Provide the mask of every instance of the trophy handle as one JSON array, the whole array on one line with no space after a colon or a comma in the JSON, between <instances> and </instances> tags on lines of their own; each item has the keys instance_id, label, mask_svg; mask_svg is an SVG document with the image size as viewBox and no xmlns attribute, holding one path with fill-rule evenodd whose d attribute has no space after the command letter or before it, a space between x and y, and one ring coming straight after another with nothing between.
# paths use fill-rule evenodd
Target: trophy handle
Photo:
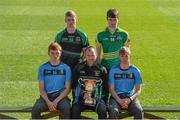
<instances>
[{"instance_id":1,"label":"trophy handle","mask_svg":"<svg viewBox=\"0 0 180 120\"><path fill-rule=\"evenodd\" d=\"M78 82L80 85L81 86L85 87L85 83L84 85L85 81L85 80L81 78L80 79L79 77Z\"/></svg>"},{"instance_id":2,"label":"trophy handle","mask_svg":"<svg viewBox=\"0 0 180 120\"><path fill-rule=\"evenodd\" d=\"M101 80L103 79L99 79L95 81L96 85L101 85L103 81Z\"/></svg>"}]
</instances>

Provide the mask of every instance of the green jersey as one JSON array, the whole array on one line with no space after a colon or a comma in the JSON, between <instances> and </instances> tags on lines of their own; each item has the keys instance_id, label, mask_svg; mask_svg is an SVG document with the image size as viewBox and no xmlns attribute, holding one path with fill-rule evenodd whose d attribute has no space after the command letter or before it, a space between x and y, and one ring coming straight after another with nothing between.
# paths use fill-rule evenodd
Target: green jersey
<instances>
[{"instance_id":1,"label":"green jersey","mask_svg":"<svg viewBox=\"0 0 180 120\"><path fill-rule=\"evenodd\" d=\"M65 30L64 28L64 30L58 33L55 39L55 43L56 42L61 45L62 49L61 61L70 66L72 70L76 65L77 65L80 59L81 51L82 53L83 48L87 47L89 44L88 39L85 33L80 31L79 29L76 29L75 33L68 33L66 28Z\"/></svg>"},{"instance_id":2,"label":"green jersey","mask_svg":"<svg viewBox=\"0 0 180 120\"><path fill-rule=\"evenodd\" d=\"M127 32L119 28L117 28L113 34L110 32L108 28L106 28L105 31L98 33L97 36L96 43L101 45L103 49L103 55L102 59L101 64L107 68L108 69L110 69L112 66L117 65L120 63L119 56L119 49L123 46L129 41L129 37Z\"/></svg>"}]
</instances>

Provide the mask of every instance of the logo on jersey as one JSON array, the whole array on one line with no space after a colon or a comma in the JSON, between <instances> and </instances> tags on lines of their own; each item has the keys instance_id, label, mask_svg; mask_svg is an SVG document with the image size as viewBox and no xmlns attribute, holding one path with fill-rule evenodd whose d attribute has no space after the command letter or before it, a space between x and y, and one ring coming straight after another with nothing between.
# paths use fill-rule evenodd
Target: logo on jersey
<instances>
[{"instance_id":1,"label":"logo on jersey","mask_svg":"<svg viewBox=\"0 0 180 120\"><path fill-rule=\"evenodd\" d=\"M62 41L68 41L68 38L64 37L63 36Z\"/></svg>"},{"instance_id":2,"label":"logo on jersey","mask_svg":"<svg viewBox=\"0 0 180 120\"><path fill-rule=\"evenodd\" d=\"M115 38L111 37L110 40L112 42L116 41L115 40Z\"/></svg>"},{"instance_id":3,"label":"logo on jersey","mask_svg":"<svg viewBox=\"0 0 180 120\"><path fill-rule=\"evenodd\" d=\"M132 73L115 73L114 76L115 81L116 80L125 79L134 79L134 74Z\"/></svg>"},{"instance_id":4,"label":"logo on jersey","mask_svg":"<svg viewBox=\"0 0 180 120\"><path fill-rule=\"evenodd\" d=\"M81 38L80 37L76 37L75 40L77 42L81 42Z\"/></svg>"},{"instance_id":5,"label":"logo on jersey","mask_svg":"<svg viewBox=\"0 0 180 120\"><path fill-rule=\"evenodd\" d=\"M100 71L96 70L94 70L94 75L98 77L100 75Z\"/></svg>"},{"instance_id":6,"label":"logo on jersey","mask_svg":"<svg viewBox=\"0 0 180 120\"><path fill-rule=\"evenodd\" d=\"M73 42L74 40L74 36L68 36L70 42Z\"/></svg>"},{"instance_id":7,"label":"logo on jersey","mask_svg":"<svg viewBox=\"0 0 180 120\"><path fill-rule=\"evenodd\" d=\"M108 38L103 38L104 41L108 40Z\"/></svg>"},{"instance_id":8,"label":"logo on jersey","mask_svg":"<svg viewBox=\"0 0 180 120\"><path fill-rule=\"evenodd\" d=\"M65 75L65 70L59 70L55 69L49 70L45 69L44 72L45 77L46 76L57 75Z\"/></svg>"},{"instance_id":9,"label":"logo on jersey","mask_svg":"<svg viewBox=\"0 0 180 120\"><path fill-rule=\"evenodd\" d=\"M121 35L118 35L117 38L118 41L121 41L122 39Z\"/></svg>"},{"instance_id":10,"label":"logo on jersey","mask_svg":"<svg viewBox=\"0 0 180 120\"><path fill-rule=\"evenodd\" d=\"M85 71L84 70L80 70L80 74L85 74Z\"/></svg>"}]
</instances>

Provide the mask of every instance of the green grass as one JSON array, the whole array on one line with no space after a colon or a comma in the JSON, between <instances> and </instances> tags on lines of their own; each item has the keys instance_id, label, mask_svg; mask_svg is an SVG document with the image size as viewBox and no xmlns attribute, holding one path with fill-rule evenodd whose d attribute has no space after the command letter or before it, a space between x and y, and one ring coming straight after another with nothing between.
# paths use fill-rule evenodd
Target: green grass
<instances>
[{"instance_id":1,"label":"green grass","mask_svg":"<svg viewBox=\"0 0 180 120\"><path fill-rule=\"evenodd\" d=\"M44 63L48 59L47 52L47 47L54 39L57 32L65 27L64 18L64 13L70 9L74 10L78 16L78 27L82 30L86 32L92 45L95 43L96 34L101 31L106 27L106 11L111 7L117 8L120 12L120 22L119 26L129 32L131 38L132 62L141 69L143 78L143 88L140 98L142 105L158 105L167 106L171 105L176 106L180 106L180 86L179 82L180 74L179 75L180 68L179 64L180 58L180 0L85 0L87 1L79 0L18 0L1 0L0 3L0 106L4 106L33 105L39 95L38 91L37 70L40 64ZM166 113L159 113L166 118L180 118L180 114ZM15 114L20 118L29 118L29 115L23 115Z\"/></svg>"}]
</instances>

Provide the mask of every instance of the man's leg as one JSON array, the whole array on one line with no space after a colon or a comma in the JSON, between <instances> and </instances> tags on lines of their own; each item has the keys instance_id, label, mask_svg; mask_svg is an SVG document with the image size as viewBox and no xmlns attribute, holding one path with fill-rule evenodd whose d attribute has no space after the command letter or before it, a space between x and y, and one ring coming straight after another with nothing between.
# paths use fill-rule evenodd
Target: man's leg
<instances>
[{"instance_id":1,"label":"man's leg","mask_svg":"<svg viewBox=\"0 0 180 120\"><path fill-rule=\"evenodd\" d=\"M44 112L48 110L48 107L45 101L41 96L39 99L38 98L32 109L32 113L31 111L32 115L32 119L41 119L41 112Z\"/></svg>"},{"instance_id":2,"label":"man's leg","mask_svg":"<svg viewBox=\"0 0 180 120\"><path fill-rule=\"evenodd\" d=\"M119 117L120 110L121 110L119 105L116 101L116 100L111 97L109 103L109 118L112 119L118 119Z\"/></svg>"},{"instance_id":3,"label":"man's leg","mask_svg":"<svg viewBox=\"0 0 180 120\"><path fill-rule=\"evenodd\" d=\"M103 100L102 100L98 101L98 103L96 104L96 108L98 109L95 109L98 114L98 119L106 119L107 117L107 111L105 103Z\"/></svg>"},{"instance_id":4,"label":"man's leg","mask_svg":"<svg viewBox=\"0 0 180 120\"><path fill-rule=\"evenodd\" d=\"M130 103L128 107L128 111L132 113L134 117L134 119L143 119L144 117L143 109L142 108L138 100L136 100L138 99L134 100Z\"/></svg>"},{"instance_id":5,"label":"man's leg","mask_svg":"<svg viewBox=\"0 0 180 120\"><path fill-rule=\"evenodd\" d=\"M102 99L105 103L106 106L108 106L109 95L109 91L105 88L102 88L102 95L103 95Z\"/></svg>"},{"instance_id":6,"label":"man's leg","mask_svg":"<svg viewBox=\"0 0 180 120\"><path fill-rule=\"evenodd\" d=\"M63 112L64 116L64 119L70 119L71 117L71 107L70 102L68 98L69 97L66 97L64 98L58 102L58 104L57 109L62 112Z\"/></svg>"},{"instance_id":7,"label":"man's leg","mask_svg":"<svg viewBox=\"0 0 180 120\"><path fill-rule=\"evenodd\" d=\"M84 107L83 103L82 103L78 101L79 102L74 103L72 106L72 119L81 119L81 112L83 111Z\"/></svg>"}]
</instances>

